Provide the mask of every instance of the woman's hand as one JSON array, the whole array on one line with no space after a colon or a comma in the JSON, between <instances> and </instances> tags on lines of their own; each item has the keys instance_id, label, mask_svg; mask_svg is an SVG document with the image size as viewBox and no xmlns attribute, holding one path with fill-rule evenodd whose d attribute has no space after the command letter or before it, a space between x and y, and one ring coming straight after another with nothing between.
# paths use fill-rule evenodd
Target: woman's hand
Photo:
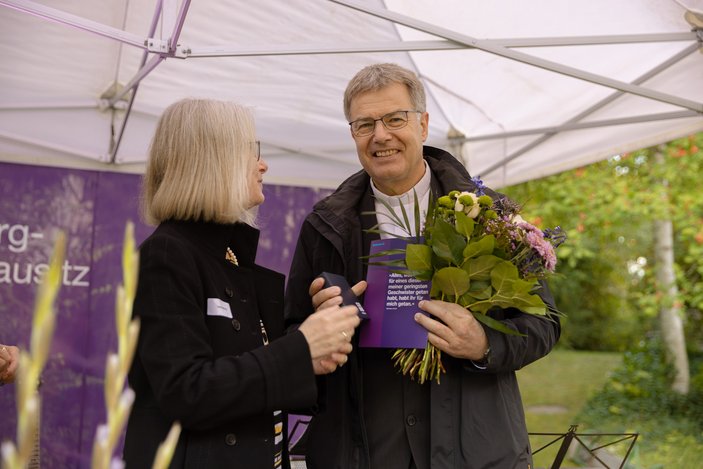
<instances>
[{"instance_id":1,"label":"woman's hand","mask_svg":"<svg viewBox=\"0 0 703 469\"><path fill-rule=\"evenodd\" d=\"M0 345L0 384L6 384L13 383L15 380L17 370L19 363L19 348L15 346L8 346Z\"/></svg>"},{"instance_id":2,"label":"woman's hand","mask_svg":"<svg viewBox=\"0 0 703 469\"><path fill-rule=\"evenodd\" d=\"M347 356L352 350L351 340L356 328L360 322L357 308L353 306L340 307L336 305L319 309L304 321L299 328L307 340L314 368L315 374L325 374L333 372L340 366L344 365L348 359Z\"/></svg>"}]
</instances>

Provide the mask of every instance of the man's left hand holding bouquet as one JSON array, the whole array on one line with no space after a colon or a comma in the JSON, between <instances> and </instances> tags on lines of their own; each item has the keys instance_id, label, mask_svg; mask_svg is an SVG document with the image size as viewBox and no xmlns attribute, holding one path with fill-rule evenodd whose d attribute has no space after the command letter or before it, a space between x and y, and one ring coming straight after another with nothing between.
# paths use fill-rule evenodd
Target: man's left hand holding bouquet
<instances>
[{"instance_id":1,"label":"man's left hand holding bouquet","mask_svg":"<svg viewBox=\"0 0 703 469\"><path fill-rule=\"evenodd\" d=\"M437 319L418 313L414 317L415 321L428 330L428 341L442 352L459 359L468 359L478 363L485 359L489 351L488 339L484 328L472 315L466 314L466 309L457 304L438 300L421 301L419 307Z\"/></svg>"}]
</instances>

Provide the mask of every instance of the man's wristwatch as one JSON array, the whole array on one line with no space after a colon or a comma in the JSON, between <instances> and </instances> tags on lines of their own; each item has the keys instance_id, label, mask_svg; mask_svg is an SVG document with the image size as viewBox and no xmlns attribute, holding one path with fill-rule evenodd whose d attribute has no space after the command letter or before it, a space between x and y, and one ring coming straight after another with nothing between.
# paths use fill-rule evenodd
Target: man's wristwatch
<instances>
[{"instance_id":1,"label":"man's wristwatch","mask_svg":"<svg viewBox=\"0 0 703 469\"><path fill-rule=\"evenodd\" d=\"M475 367L481 370L483 370L487 369L489 361L491 349L490 350L490 345L488 345L486 350L480 360L471 360L471 362L474 366Z\"/></svg>"},{"instance_id":2,"label":"man's wristwatch","mask_svg":"<svg viewBox=\"0 0 703 469\"><path fill-rule=\"evenodd\" d=\"M479 363L483 364L487 364L488 363L491 351L490 345L488 345L482 357L479 362Z\"/></svg>"}]
</instances>

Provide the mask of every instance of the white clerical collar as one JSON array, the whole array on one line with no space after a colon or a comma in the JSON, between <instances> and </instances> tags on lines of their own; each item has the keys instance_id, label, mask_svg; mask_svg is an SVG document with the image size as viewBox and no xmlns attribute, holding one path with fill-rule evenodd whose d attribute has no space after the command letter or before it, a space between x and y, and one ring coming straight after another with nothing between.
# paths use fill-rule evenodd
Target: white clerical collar
<instances>
[{"instance_id":1,"label":"white clerical collar","mask_svg":"<svg viewBox=\"0 0 703 469\"><path fill-rule=\"evenodd\" d=\"M426 161L423 158L424 167L425 171L423 177L413 187L403 194L391 196L383 193L376 186L372 179L371 187L375 198L379 200L382 200L393 207L399 207L401 203L410 204L414 203L414 199L413 190L417 195L418 199L423 199L430 189L431 179L431 172Z\"/></svg>"},{"instance_id":2,"label":"white clerical collar","mask_svg":"<svg viewBox=\"0 0 703 469\"><path fill-rule=\"evenodd\" d=\"M426 218L426 211L429 201L431 177L431 172L426 162L423 160L425 167L425 173L415 186L405 193L398 196L390 196L383 193L372 183L371 185L375 200L374 202L379 231L381 229L380 238L385 239L391 237L404 237L415 235L415 215L414 206L416 193L420 209L420 226L423 226ZM393 221L396 217L392 216L389 208L399 217L402 212L400 208L401 203L403 207L408 220L409 226L412 232L409 233L402 228L396 225Z\"/></svg>"}]
</instances>

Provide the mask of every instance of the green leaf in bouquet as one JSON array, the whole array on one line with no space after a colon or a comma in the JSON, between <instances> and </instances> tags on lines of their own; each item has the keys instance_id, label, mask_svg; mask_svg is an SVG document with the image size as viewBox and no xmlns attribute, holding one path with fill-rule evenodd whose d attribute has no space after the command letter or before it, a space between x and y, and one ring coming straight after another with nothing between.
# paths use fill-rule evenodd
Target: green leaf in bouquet
<instances>
[{"instance_id":1,"label":"green leaf in bouquet","mask_svg":"<svg viewBox=\"0 0 703 469\"><path fill-rule=\"evenodd\" d=\"M487 315L483 313L471 310L471 312L476 319L488 327L508 335L523 336L527 336L507 326L503 323L494 319Z\"/></svg>"},{"instance_id":2,"label":"green leaf in bouquet","mask_svg":"<svg viewBox=\"0 0 703 469\"><path fill-rule=\"evenodd\" d=\"M504 280L519 280L519 273L517 267L509 261L503 261L495 266L491 273L491 277L493 282L500 282Z\"/></svg>"},{"instance_id":3,"label":"green leaf in bouquet","mask_svg":"<svg viewBox=\"0 0 703 469\"><path fill-rule=\"evenodd\" d=\"M497 265L494 269L491 275L491 283L496 292L489 298L475 303L469 306L474 311L485 313L491 306L496 306L504 308L516 308L528 314L543 315L547 314L547 309L542 299L537 295L530 293L534 287L534 282L526 281L519 278L517 268L509 262L505 261Z\"/></svg>"},{"instance_id":4,"label":"green leaf in bouquet","mask_svg":"<svg viewBox=\"0 0 703 469\"><path fill-rule=\"evenodd\" d=\"M385 230L379 228L380 224L378 224L364 231L370 233L377 234L380 236L386 235L388 237L394 237L392 238L398 237L398 234L396 233ZM405 231L406 231L405 228L400 227ZM368 213L375 213L373 212L365 212Z\"/></svg>"},{"instance_id":5,"label":"green leaf in bouquet","mask_svg":"<svg viewBox=\"0 0 703 469\"><path fill-rule=\"evenodd\" d=\"M506 260L509 258L509 254L503 249L499 247L495 247L497 248L494 248L493 255L501 259Z\"/></svg>"},{"instance_id":6,"label":"green leaf in bouquet","mask_svg":"<svg viewBox=\"0 0 703 469\"><path fill-rule=\"evenodd\" d=\"M407 270L405 274L413 277L416 279L426 281L431 280L433 276L434 272L433 270Z\"/></svg>"},{"instance_id":7,"label":"green leaf in bouquet","mask_svg":"<svg viewBox=\"0 0 703 469\"><path fill-rule=\"evenodd\" d=\"M470 242L466 246L463 250L463 258L466 259L486 255L492 254L495 246L495 237L492 235L486 235L478 240Z\"/></svg>"},{"instance_id":8,"label":"green leaf in bouquet","mask_svg":"<svg viewBox=\"0 0 703 469\"><path fill-rule=\"evenodd\" d=\"M392 267L401 268L405 270L408 270L403 259L395 259L397 260L374 261L367 262L370 265Z\"/></svg>"},{"instance_id":9,"label":"green leaf in bouquet","mask_svg":"<svg viewBox=\"0 0 703 469\"><path fill-rule=\"evenodd\" d=\"M430 298L435 299L441 299L442 292L441 291L439 285L434 282L431 282L430 291Z\"/></svg>"},{"instance_id":10,"label":"green leaf in bouquet","mask_svg":"<svg viewBox=\"0 0 703 469\"><path fill-rule=\"evenodd\" d=\"M546 315L547 309L543 301L538 295L521 292L498 292L489 300L495 305L505 308L514 307L526 313L536 315Z\"/></svg>"},{"instance_id":11,"label":"green leaf in bouquet","mask_svg":"<svg viewBox=\"0 0 703 469\"><path fill-rule=\"evenodd\" d=\"M432 262L433 270L436 271L441 269L442 268L447 267L451 265L451 261L447 259L445 259L437 255L433 250L432 258Z\"/></svg>"},{"instance_id":12,"label":"green leaf in bouquet","mask_svg":"<svg viewBox=\"0 0 703 469\"><path fill-rule=\"evenodd\" d=\"M491 254L487 255L483 255L475 258L469 258L462 267L469 275L472 281L475 280L489 280L491 277L491 273L495 266L503 260Z\"/></svg>"},{"instance_id":13,"label":"green leaf in bouquet","mask_svg":"<svg viewBox=\"0 0 703 469\"><path fill-rule=\"evenodd\" d=\"M413 189L414 208L415 234L418 239L421 235L421 225L420 202L417 195L417 192Z\"/></svg>"},{"instance_id":14,"label":"green leaf in bouquet","mask_svg":"<svg viewBox=\"0 0 703 469\"><path fill-rule=\"evenodd\" d=\"M405 252L405 262L409 270L418 271L423 271L432 270L432 251L431 247L425 244L407 244Z\"/></svg>"},{"instance_id":15,"label":"green leaf in bouquet","mask_svg":"<svg viewBox=\"0 0 703 469\"><path fill-rule=\"evenodd\" d=\"M520 279L517 267L509 261L502 261L495 266L491 272L491 282L493 287L497 292L507 294L514 292L521 293L530 293L534 287L535 281L527 281Z\"/></svg>"},{"instance_id":16,"label":"green leaf in bouquet","mask_svg":"<svg viewBox=\"0 0 703 469\"><path fill-rule=\"evenodd\" d=\"M412 231L412 227L403 203L400 203L400 207L403 219L404 224L402 225L407 228L406 229L409 236L411 236L413 232ZM415 233L417 234L417 230Z\"/></svg>"},{"instance_id":17,"label":"green leaf in bouquet","mask_svg":"<svg viewBox=\"0 0 703 469\"><path fill-rule=\"evenodd\" d=\"M406 252L406 250L404 249L389 249L387 250L381 251L374 254L369 255L365 256L360 256L361 259L371 259L379 257L389 256L393 255L402 254Z\"/></svg>"},{"instance_id":18,"label":"green leaf in bouquet","mask_svg":"<svg viewBox=\"0 0 703 469\"><path fill-rule=\"evenodd\" d=\"M432 249L438 256L457 265L461 265L464 259L462 254L466 245L466 239L457 232L452 225L443 220L437 219L432 231Z\"/></svg>"},{"instance_id":19,"label":"green leaf in bouquet","mask_svg":"<svg viewBox=\"0 0 703 469\"><path fill-rule=\"evenodd\" d=\"M374 211L370 212L362 212L362 215L374 215L378 218L380 216L385 216L396 226L405 232L408 236L412 236L412 228L402 203L400 205L402 213L402 218L398 215L390 204L381 198L377 198L376 201L380 202L386 209L387 213L379 213ZM366 231L366 232L381 234L387 234L395 237L397 235L378 228L380 223Z\"/></svg>"},{"instance_id":20,"label":"green leaf in bouquet","mask_svg":"<svg viewBox=\"0 0 703 469\"><path fill-rule=\"evenodd\" d=\"M450 295L456 298L469 291L470 281L468 274L462 269L455 267L446 267L436 272L432 279L433 289L435 285L446 295Z\"/></svg>"},{"instance_id":21,"label":"green leaf in bouquet","mask_svg":"<svg viewBox=\"0 0 703 469\"><path fill-rule=\"evenodd\" d=\"M459 297L456 302L461 306L465 308L467 308L478 300L474 297L468 292Z\"/></svg>"},{"instance_id":22,"label":"green leaf in bouquet","mask_svg":"<svg viewBox=\"0 0 703 469\"><path fill-rule=\"evenodd\" d=\"M478 280L474 281L472 278L470 288L468 293L475 298L480 300L483 299L487 299L491 297L493 292L492 286L489 281Z\"/></svg>"},{"instance_id":23,"label":"green leaf in bouquet","mask_svg":"<svg viewBox=\"0 0 703 469\"><path fill-rule=\"evenodd\" d=\"M455 215L456 219L455 224L455 228L458 233L462 235L469 241L474 229L475 223L473 219L469 217L463 212L456 212Z\"/></svg>"}]
</instances>

